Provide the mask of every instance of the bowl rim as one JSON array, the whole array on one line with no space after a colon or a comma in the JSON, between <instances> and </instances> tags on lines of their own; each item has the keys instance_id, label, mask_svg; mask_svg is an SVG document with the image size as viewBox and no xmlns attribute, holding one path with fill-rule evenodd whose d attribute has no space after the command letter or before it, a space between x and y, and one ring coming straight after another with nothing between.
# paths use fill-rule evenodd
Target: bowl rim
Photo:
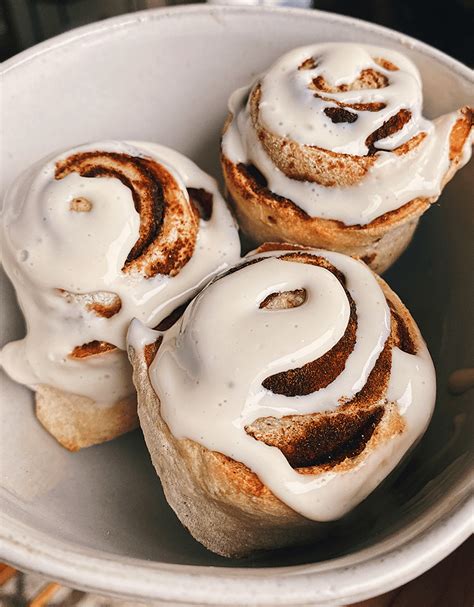
<instances>
[{"instance_id":1,"label":"bowl rim","mask_svg":"<svg viewBox=\"0 0 474 607\"><path fill-rule=\"evenodd\" d=\"M19 523L5 514L0 514L0 557L19 569L36 573L75 588L129 599L169 601L173 604L228 606L234 605L291 606L315 605L328 607L366 599L384 593L405 583L422 574L452 552L471 535L474 498L469 492L469 487L464 486L456 489L431 509L429 519L421 524L416 520L396 535L377 544L346 556L321 562L294 566L252 569L170 564L130 558L112 559L109 553L83 548L72 549L69 545ZM454 503L464 493L460 502Z\"/></svg>"},{"instance_id":2,"label":"bowl rim","mask_svg":"<svg viewBox=\"0 0 474 607\"><path fill-rule=\"evenodd\" d=\"M0 514L0 558L23 570L33 571L77 588L128 598L173 601L179 603L217 605L299 605L310 604L327 605L365 599L392 589L418 576L441 560L462 543L472 532L472 515L474 500L470 495L469 484L459 480L457 485L425 514L422 520L413 521L401 531L377 544L344 556L318 563L283 567L266 567L254 569L171 564L128 558L114 559L109 553L79 547L71 551L71 546L21 523L4 513ZM257 6L188 5L144 10L111 18L74 29L36 45L3 62L0 75L12 74L24 64L61 47L122 28L135 27L146 22L196 14L208 15L218 19L221 13L242 15L246 13L302 15L312 19L322 19L328 23L350 23L363 30L380 34L389 42L393 41L415 50L446 66L464 80L474 84L474 71L442 52L420 41L391 29L354 18L318 10Z\"/></svg>"},{"instance_id":3,"label":"bowl rim","mask_svg":"<svg viewBox=\"0 0 474 607\"><path fill-rule=\"evenodd\" d=\"M460 61L422 41L393 29L354 17L316 9L308 9L284 7L237 5L189 4L180 6L146 9L112 17L78 27L57 35L24 50L9 58L0 64L0 75L4 75L25 63L43 54L90 36L95 36L101 33L146 22L163 19L177 15L189 15L195 13L208 14L218 19L218 13L274 13L294 15L303 13L312 18L319 17L328 22L343 23L354 23L357 28L380 33L387 38L439 61L467 80L474 84L474 70Z\"/></svg>"}]
</instances>

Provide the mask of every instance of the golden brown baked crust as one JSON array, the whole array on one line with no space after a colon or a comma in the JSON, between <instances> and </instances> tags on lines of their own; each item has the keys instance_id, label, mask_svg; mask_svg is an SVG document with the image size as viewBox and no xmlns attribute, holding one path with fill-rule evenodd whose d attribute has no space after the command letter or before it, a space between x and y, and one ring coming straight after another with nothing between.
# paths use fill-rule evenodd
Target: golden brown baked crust
<instances>
[{"instance_id":1,"label":"golden brown baked crust","mask_svg":"<svg viewBox=\"0 0 474 607\"><path fill-rule=\"evenodd\" d=\"M397 259L409 244L421 216L438 197L416 198L399 208L377 218L367 225L346 226L340 221L311 217L291 200L282 197L268 189L265 178L254 166L235 164L222 154L221 162L229 200L236 214L240 227L253 243L258 245L266 241L291 242L313 247L337 251L363 259L375 272L382 273ZM278 137L259 127L257 110L254 105L258 103L258 86L251 100L253 121L266 152L282 171L296 179L308 179L329 187L336 185L351 185L361 180L373 162L374 156L353 156L338 154L325 150L300 146L289 140L282 141ZM461 164L463 146L472 129L473 113L472 108L466 107L459 110L457 120L450 134L450 165L442 181L442 189L454 175ZM405 153L420 143L422 136L412 139L399 149L398 153ZM232 117L230 115L224 127L224 133Z\"/></svg>"},{"instance_id":2,"label":"golden brown baked crust","mask_svg":"<svg viewBox=\"0 0 474 607\"><path fill-rule=\"evenodd\" d=\"M120 401L110 404L99 404L86 397L65 392L47 385L38 385L36 389L36 414L38 419L45 428L62 446L71 451L76 451L80 449L111 440L138 427L138 418L136 408L136 396L132 395Z\"/></svg>"},{"instance_id":3,"label":"golden brown baked crust","mask_svg":"<svg viewBox=\"0 0 474 607\"><path fill-rule=\"evenodd\" d=\"M158 347L150 346L149 351L139 352L129 348L129 356L134 369L134 382L137 389L139 418L153 463L161 479L167 500L185 526L197 540L213 551L224 556L240 557L256 551L309 542L318 537L322 526L297 513L276 498L251 470L244 465L220 453L211 451L191 440L174 438L160 414L160 402L150 382L148 370ZM364 387L351 401L344 403L334 412L276 418L270 417L257 419L245 429L256 439L279 448L292 466L302 474L318 474L326 471L343 472L357 467L376 447L403 432L404 422L395 404L385 402L384 398L390 373L391 349L395 345L409 352L416 352L421 337L409 313L398 298L382 280L378 279L392 311L391 335ZM266 244L259 251L290 250L291 261L307 262L302 246ZM346 339L342 351L329 355L326 371L322 371L323 380L331 366L337 367L339 356L347 356L352 350ZM301 299L301 293L279 301L282 307L295 305L295 297ZM313 369L312 374L321 376L321 369ZM274 300L267 305L276 305Z\"/></svg>"}]
</instances>

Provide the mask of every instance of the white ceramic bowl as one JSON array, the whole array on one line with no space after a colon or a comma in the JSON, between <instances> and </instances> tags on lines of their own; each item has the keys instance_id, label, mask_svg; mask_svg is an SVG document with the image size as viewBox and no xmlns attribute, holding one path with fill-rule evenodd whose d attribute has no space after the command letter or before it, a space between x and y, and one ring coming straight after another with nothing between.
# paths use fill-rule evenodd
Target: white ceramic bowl
<instances>
[{"instance_id":1,"label":"white ceramic bowl","mask_svg":"<svg viewBox=\"0 0 474 607\"><path fill-rule=\"evenodd\" d=\"M36 571L75 587L139 599L211 605L336 605L374 596L412 579L444 557L464 540L470 531L472 506L468 501L469 395L451 397L446 389L449 372L469 364L473 356L469 331L469 285L474 257L469 254L469 219L472 215L473 173L465 167L443 194L441 205L426 215L411 247L387 278L414 314L426 338L437 367L439 398L431 427L407 465L344 520L328 525L328 538L311 547L272 554L247 561L227 561L206 551L188 536L166 504L139 431L111 443L72 455L59 447L34 419L31 392L3 377L1 396L1 558L23 569ZM23 168L49 152L87 141L112 138L155 140L178 149L218 177L218 141L230 91L248 81L283 52L295 46L323 40L358 41L398 48L413 58L423 74L426 114L433 116L473 100L473 75L469 69L430 47L389 30L349 18L319 12L285 9L192 6L135 13L76 30L37 46L4 63L3 69L2 191ZM10 286L3 276L2 343L23 333L23 323Z\"/></svg>"}]
</instances>

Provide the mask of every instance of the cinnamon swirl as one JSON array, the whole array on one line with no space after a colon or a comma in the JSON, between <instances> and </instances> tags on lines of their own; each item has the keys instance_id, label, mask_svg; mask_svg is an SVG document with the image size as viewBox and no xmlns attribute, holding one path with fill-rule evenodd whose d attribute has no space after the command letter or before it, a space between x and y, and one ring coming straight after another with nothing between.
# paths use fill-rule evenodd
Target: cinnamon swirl
<instances>
[{"instance_id":1,"label":"cinnamon swirl","mask_svg":"<svg viewBox=\"0 0 474 607\"><path fill-rule=\"evenodd\" d=\"M435 403L435 374L427 348L410 314L390 288L362 262L338 253L289 245L267 244L212 281L192 302L180 320L165 333L153 332L134 321L129 331L128 344L138 395L138 411L145 438L169 503L194 537L208 548L224 556L241 556L259 550L306 542L321 533L321 523L339 518L363 500L390 472L426 429Z\"/></svg>"},{"instance_id":2,"label":"cinnamon swirl","mask_svg":"<svg viewBox=\"0 0 474 607\"><path fill-rule=\"evenodd\" d=\"M226 185L242 230L257 244L266 240L287 241L334 250L364 258L375 271L382 272L393 263L410 242L420 217L439 196L444 186L471 157L473 109L466 107L430 122L422 116L422 83L418 70L410 60L396 51L367 45L325 43L295 49L282 57L250 86L235 92L229 102L230 114L224 129L221 158Z\"/></svg>"},{"instance_id":3,"label":"cinnamon swirl","mask_svg":"<svg viewBox=\"0 0 474 607\"><path fill-rule=\"evenodd\" d=\"M240 247L234 222L212 179L185 157L167 148L149 143L106 142L86 145L43 160L19 177L6 195L2 218L5 270L13 283L27 324L27 336L23 339L6 345L2 351L2 366L14 380L35 389L37 417L64 447L73 450L110 439L137 426L136 397L125 349L126 330L134 316L150 327L172 322L184 305L216 274L238 259Z\"/></svg>"}]
</instances>

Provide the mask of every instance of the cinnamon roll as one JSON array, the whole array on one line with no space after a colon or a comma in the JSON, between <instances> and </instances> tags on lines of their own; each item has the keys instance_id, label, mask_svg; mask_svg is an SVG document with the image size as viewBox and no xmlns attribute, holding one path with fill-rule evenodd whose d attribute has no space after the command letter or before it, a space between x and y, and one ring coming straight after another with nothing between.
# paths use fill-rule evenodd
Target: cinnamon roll
<instances>
[{"instance_id":1,"label":"cinnamon roll","mask_svg":"<svg viewBox=\"0 0 474 607\"><path fill-rule=\"evenodd\" d=\"M215 275L239 258L240 247L234 222L213 180L192 162L175 151L152 143L106 142L90 144L45 159L22 174L7 193L2 213L3 265L15 288L27 325L26 338L5 345L1 354L2 366L13 379L32 388L36 393L36 412L41 423L64 446L72 450L109 440L137 426L136 397L125 347L126 331L134 316L150 327L171 325L189 300Z\"/></svg>"},{"instance_id":2,"label":"cinnamon roll","mask_svg":"<svg viewBox=\"0 0 474 607\"><path fill-rule=\"evenodd\" d=\"M166 332L151 331L136 321L132 322L128 338L129 357L133 363L140 421L151 457L162 482L167 500L189 532L209 549L221 555L239 557L260 550L307 542L321 534L322 523L341 517L364 499L390 472L425 431L433 409L435 397L435 375L430 355L411 315L391 289L362 262L339 253L280 244L266 244L212 281L191 303L180 320Z\"/></svg>"},{"instance_id":3,"label":"cinnamon roll","mask_svg":"<svg viewBox=\"0 0 474 607\"><path fill-rule=\"evenodd\" d=\"M394 262L410 242L420 217L440 195L444 186L471 156L473 110L467 106L430 122L422 116L422 83L418 70L410 60L396 51L367 45L327 43L298 48L284 55L249 87L238 90L230 97L230 112L223 134L221 159L227 189L242 229L256 244L268 240L287 241L334 250L363 258L376 272L382 272Z\"/></svg>"}]
</instances>

